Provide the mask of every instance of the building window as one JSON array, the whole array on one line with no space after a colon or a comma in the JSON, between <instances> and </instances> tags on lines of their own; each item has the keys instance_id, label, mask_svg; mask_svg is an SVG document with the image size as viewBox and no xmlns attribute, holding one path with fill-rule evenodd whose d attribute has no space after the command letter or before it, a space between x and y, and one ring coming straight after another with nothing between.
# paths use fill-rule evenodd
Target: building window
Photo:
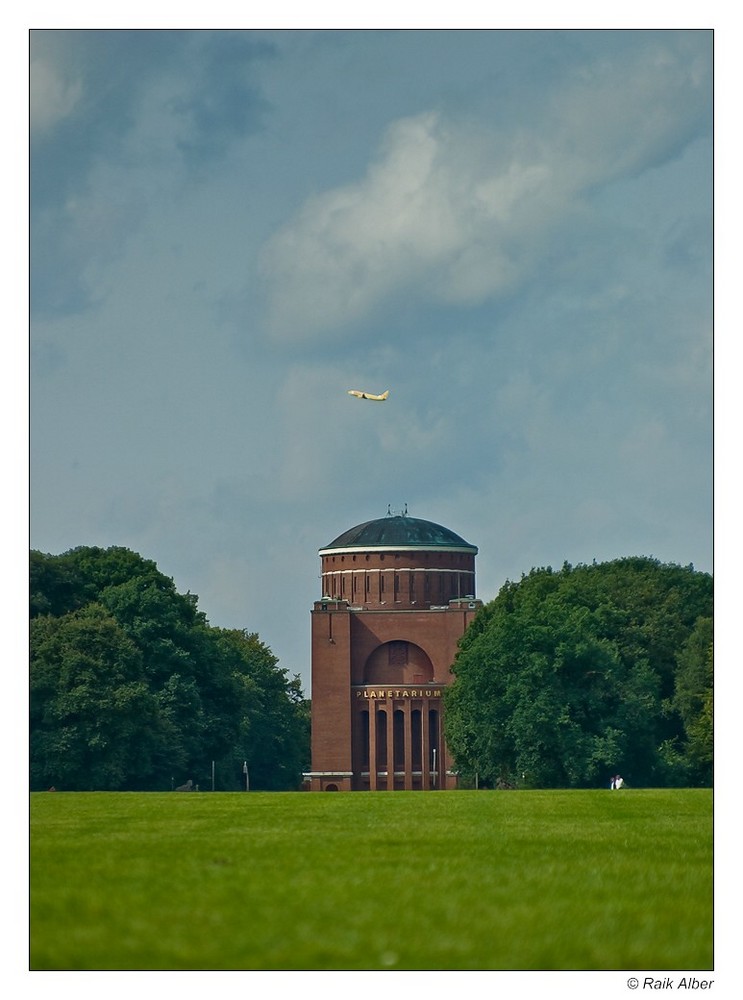
<instances>
[{"instance_id":1,"label":"building window","mask_svg":"<svg viewBox=\"0 0 743 1000\"><path fill-rule=\"evenodd\" d=\"M385 710L381 710L377 712L377 718L376 722L377 728L376 736L377 750L377 759L376 763L378 771L386 769L387 763L387 714Z\"/></svg>"},{"instance_id":2,"label":"building window","mask_svg":"<svg viewBox=\"0 0 743 1000\"><path fill-rule=\"evenodd\" d=\"M407 641L390 641L388 644L388 665L397 667L404 666L408 663L408 645Z\"/></svg>"},{"instance_id":3,"label":"building window","mask_svg":"<svg viewBox=\"0 0 743 1000\"><path fill-rule=\"evenodd\" d=\"M361 714L360 741L361 757L361 765L362 769L368 769L369 765L369 710L364 710Z\"/></svg>"},{"instance_id":4,"label":"building window","mask_svg":"<svg viewBox=\"0 0 743 1000\"><path fill-rule=\"evenodd\" d=\"M433 709L429 711L429 746L431 751L439 749L439 712Z\"/></svg>"},{"instance_id":5,"label":"building window","mask_svg":"<svg viewBox=\"0 0 743 1000\"><path fill-rule=\"evenodd\" d=\"M394 761L394 771L400 771L404 770L405 764L405 746L404 723L404 713L400 710L395 710L393 718Z\"/></svg>"},{"instance_id":6,"label":"building window","mask_svg":"<svg viewBox=\"0 0 743 1000\"><path fill-rule=\"evenodd\" d=\"M422 769L422 714L420 710L413 710L411 713L411 739L412 761L412 770L420 772Z\"/></svg>"}]
</instances>

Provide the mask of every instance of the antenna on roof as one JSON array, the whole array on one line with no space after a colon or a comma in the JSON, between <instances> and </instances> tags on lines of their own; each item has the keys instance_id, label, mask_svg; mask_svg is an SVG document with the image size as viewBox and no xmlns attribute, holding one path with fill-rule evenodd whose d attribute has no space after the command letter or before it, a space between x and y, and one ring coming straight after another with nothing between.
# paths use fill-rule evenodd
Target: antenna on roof
<instances>
[{"instance_id":1,"label":"antenna on roof","mask_svg":"<svg viewBox=\"0 0 743 1000\"><path fill-rule=\"evenodd\" d=\"M387 516L408 516L408 508L406 502L403 510L399 511L393 511L388 503Z\"/></svg>"}]
</instances>

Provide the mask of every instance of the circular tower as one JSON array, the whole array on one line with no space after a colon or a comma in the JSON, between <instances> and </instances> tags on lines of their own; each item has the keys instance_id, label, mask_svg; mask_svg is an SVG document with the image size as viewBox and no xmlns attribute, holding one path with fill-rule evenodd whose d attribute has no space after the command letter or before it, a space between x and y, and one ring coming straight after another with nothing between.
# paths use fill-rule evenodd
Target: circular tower
<instances>
[{"instance_id":1,"label":"circular tower","mask_svg":"<svg viewBox=\"0 0 743 1000\"><path fill-rule=\"evenodd\" d=\"M444 741L442 689L453 679L450 672L459 639L482 604L475 597L475 559L477 548L449 529L433 522L408 516L407 512L367 521L344 532L320 550L322 594L312 610L312 770L306 777L311 790L432 790L457 786Z\"/></svg>"},{"instance_id":2,"label":"circular tower","mask_svg":"<svg viewBox=\"0 0 743 1000\"><path fill-rule=\"evenodd\" d=\"M391 515L365 522L346 531L321 550L323 597L346 600L351 604L378 609L427 608L446 605L452 600L466 598L475 599L475 557L478 550L452 531L433 522L404 515Z\"/></svg>"}]
</instances>

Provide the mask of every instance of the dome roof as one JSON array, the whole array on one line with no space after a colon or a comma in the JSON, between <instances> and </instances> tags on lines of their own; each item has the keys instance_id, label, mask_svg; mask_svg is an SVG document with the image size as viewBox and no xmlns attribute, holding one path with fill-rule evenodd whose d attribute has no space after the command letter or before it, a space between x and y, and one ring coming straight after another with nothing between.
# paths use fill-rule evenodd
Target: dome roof
<instances>
[{"instance_id":1,"label":"dome roof","mask_svg":"<svg viewBox=\"0 0 743 1000\"><path fill-rule=\"evenodd\" d=\"M391 515L365 522L345 531L320 551L320 555L342 551L377 551L417 549L422 550L453 550L475 554L478 550L453 531L433 522L404 515Z\"/></svg>"}]
</instances>

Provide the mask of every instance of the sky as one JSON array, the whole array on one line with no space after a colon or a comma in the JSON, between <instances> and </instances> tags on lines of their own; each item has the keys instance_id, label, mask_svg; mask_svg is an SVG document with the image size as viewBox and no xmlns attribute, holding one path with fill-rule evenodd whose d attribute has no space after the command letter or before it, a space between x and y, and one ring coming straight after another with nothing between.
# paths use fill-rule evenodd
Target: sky
<instances>
[{"instance_id":1,"label":"sky","mask_svg":"<svg viewBox=\"0 0 743 1000\"><path fill-rule=\"evenodd\" d=\"M211 625L255 631L310 695L310 609L320 593L318 550L351 526L396 510L443 524L477 546L477 596L486 601L533 567L642 555L711 572L713 512L712 387L712 32L705 30L413 30L33 30L30 51L30 539L32 548L56 554L80 545L125 546L156 562L181 592L195 593ZM346 394L350 388L391 393L385 404L360 401Z\"/></svg>"}]
</instances>

